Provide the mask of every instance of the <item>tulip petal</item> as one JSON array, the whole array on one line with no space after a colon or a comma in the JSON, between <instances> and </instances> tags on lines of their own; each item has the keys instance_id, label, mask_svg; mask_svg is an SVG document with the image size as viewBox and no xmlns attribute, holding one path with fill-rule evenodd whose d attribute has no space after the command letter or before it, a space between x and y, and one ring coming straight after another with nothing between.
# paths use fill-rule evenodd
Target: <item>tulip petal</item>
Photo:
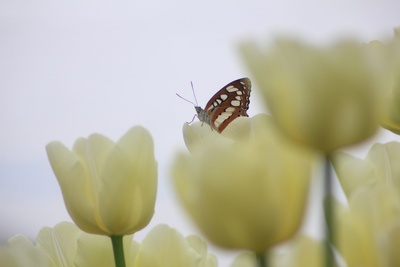
<instances>
[{"instance_id":1,"label":"tulip petal","mask_svg":"<svg viewBox=\"0 0 400 267\"><path fill-rule=\"evenodd\" d=\"M183 136L186 146L191 153L194 153L197 149L197 148L212 144L218 145L231 144L232 141L224 137L215 130L212 129L209 125L202 122L196 122L190 125L185 123L182 130L183 132Z\"/></svg>"},{"instance_id":2,"label":"tulip petal","mask_svg":"<svg viewBox=\"0 0 400 267\"><path fill-rule=\"evenodd\" d=\"M81 157L77 154L71 151L60 142L51 142L46 147L47 154L51 165L61 188L65 204L69 213L72 218L82 230L94 233L99 233L97 223L94 217L94 211L97 204L94 194L94 189L92 186L92 181L88 179L89 172L83 163ZM84 147L85 139L78 139L75 144L75 146Z\"/></svg>"},{"instance_id":3,"label":"tulip petal","mask_svg":"<svg viewBox=\"0 0 400 267\"><path fill-rule=\"evenodd\" d=\"M165 225L158 225L150 231L141 244L135 264L135 266L143 266L162 267L166 266L183 267L197 267L200 261L200 257L194 250L189 247L184 238L178 231Z\"/></svg>"},{"instance_id":4,"label":"tulip petal","mask_svg":"<svg viewBox=\"0 0 400 267\"><path fill-rule=\"evenodd\" d=\"M153 215L156 195L157 183L157 165L154 156L154 150L152 138L148 131L141 127L133 127L118 142L109 153L106 163L103 167L102 172L104 190L100 190L100 213L102 220L110 232L114 234L125 233L132 233L141 229L148 224Z\"/></svg>"},{"instance_id":5,"label":"tulip petal","mask_svg":"<svg viewBox=\"0 0 400 267\"><path fill-rule=\"evenodd\" d=\"M54 267L50 260L44 252L40 249L33 245L32 241L22 235L18 235L13 237L8 240L8 246L4 248L0 248L0 260L1 266L14 267L35 267L39 266L44 267Z\"/></svg>"},{"instance_id":6,"label":"tulip petal","mask_svg":"<svg viewBox=\"0 0 400 267\"><path fill-rule=\"evenodd\" d=\"M53 142L47 145L47 153L54 172L59 182L67 209L72 218L79 228L89 233L105 235L124 235L133 233L143 228L149 222L153 215L157 188L157 164L155 160L153 142L150 133L142 127L133 127L116 143L99 134L93 134L86 139L81 138L76 141L72 152L59 142Z\"/></svg>"},{"instance_id":7,"label":"tulip petal","mask_svg":"<svg viewBox=\"0 0 400 267\"><path fill-rule=\"evenodd\" d=\"M334 200L335 204L336 217L335 226L335 246L338 250L346 262L348 266L379 266L379 257L374 242L374 234L368 226L368 223L357 213L347 209Z\"/></svg>"},{"instance_id":8,"label":"tulip petal","mask_svg":"<svg viewBox=\"0 0 400 267\"><path fill-rule=\"evenodd\" d=\"M38 235L37 239L38 243L38 247L45 251L47 255L51 258L55 266L73 266L77 248L76 241L79 235L82 233L73 223L63 222L58 224L53 228L45 227L41 229Z\"/></svg>"},{"instance_id":9,"label":"tulip petal","mask_svg":"<svg viewBox=\"0 0 400 267\"><path fill-rule=\"evenodd\" d=\"M400 142L390 142L385 144L374 144L368 153L366 160L373 163L375 167L376 176L377 180L385 184L391 185L397 188L400 188L400 167L398 163L400 156Z\"/></svg>"},{"instance_id":10,"label":"tulip petal","mask_svg":"<svg viewBox=\"0 0 400 267\"><path fill-rule=\"evenodd\" d=\"M330 48L326 49L315 47L293 40L282 39L276 41L274 45L265 51L251 43L243 45L241 51L246 62L262 92L269 109L275 120L286 136L299 143L329 153L340 147L356 143L372 135L377 128L378 124L382 118L384 101L379 85L381 80L368 63L369 58L359 44L353 41L343 41Z\"/></svg>"},{"instance_id":11,"label":"tulip petal","mask_svg":"<svg viewBox=\"0 0 400 267\"><path fill-rule=\"evenodd\" d=\"M279 139L275 139L273 134L266 138L245 142L238 142L228 146L207 146L189 155L181 154L177 156L173 170L173 176L178 195L189 214L206 236L218 245L229 248L244 248L259 252L264 251L272 245L283 241L290 237L296 230L301 220L307 193L312 157L303 150L298 150ZM291 218L285 218L289 213Z\"/></svg>"},{"instance_id":12,"label":"tulip petal","mask_svg":"<svg viewBox=\"0 0 400 267\"><path fill-rule=\"evenodd\" d=\"M398 249L400 246L400 220L398 219L391 223L389 227L387 227L380 238L379 243L380 250L385 264L384 266L400 266L400 254L398 253Z\"/></svg>"},{"instance_id":13,"label":"tulip petal","mask_svg":"<svg viewBox=\"0 0 400 267\"><path fill-rule=\"evenodd\" d=\"M75 261L76 267L90 267L94 266L99 267L105 267L114 266L114 259L111 241L109 237L89 234L84 233L77 239L77 255ZM139 248L139 244L137 242L133 241L132 236L125 236L123 240L124 252L126 266L133 266L136 255Z\"/></svg>"},{"instance_id":14,"label":"tulip petal","mask_svg":"<svg viewBox=\"0 0 400 267\"><path fill-rule=\"evenodd\" d=\"M218 265L217 257L215 255L209 254L208 253L207 247L207 243L199 237L195 235L191 235L187 237L186 238L187 242L189 246L197 252L201 257L201 261L198 266L209 267L217 267Z\"/></svg>"},{"instance_id":15,"label":"tulip petal","mask_svg":"<svg viewBox=\"0 0 400 267\"><path fill-rule=\"evenodd\" d=\"M373 185L376 181L375 174L375 170L371 164L367 161L354 157L346 153L341 152L333 153L332 159L332 163L342 187L347 197L350 197L353 192L362 185Z\"/></svg>"}]
</instances>

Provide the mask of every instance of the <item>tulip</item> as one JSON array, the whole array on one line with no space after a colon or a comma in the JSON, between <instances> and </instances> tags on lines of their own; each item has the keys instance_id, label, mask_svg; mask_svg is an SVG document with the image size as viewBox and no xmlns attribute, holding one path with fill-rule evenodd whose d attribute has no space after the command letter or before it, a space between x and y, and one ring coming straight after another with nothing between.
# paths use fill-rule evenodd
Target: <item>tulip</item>
<instances>
[{"instance_id":1,"label":"tulip","mask_svg":"<svg viewBox=\"0 0 400 267\"><path fill-rule=\"evenodd\" d=\"M284 250L274 251L269 255L270 261L269 265L276 267L301 267L305 266L310 267L319 267L323 266L323 249L322 242L315 240L310 237L302 235L297 236L286 245ZM252 267L257 266L257 260L255 255L251 253L247 252L243 252L238 255L234 260L230 267Z\"/></svg>"},{"instance_id":2,"label":"tulip","mask_svg":"<svg viewBox=\"0 0 400 267\"><path fill-rule=\"evenodd\" d=\"M104 267L114 266L113 252L110 240L107 236L94 235L83 232L75 225L69 222L61 222L52 228L48 227L43 227L36 238L37 244L35 245L25 237L21 236L17 236L10 239L8 246L0 250L0 266L15 267L59 267L72 266L89 267L91 266ZM127 266L133 266L139 244L132 240L132 236L129 236L124 239L125 255L127 256Z\"/></svg>"},{"instance_id":3,"label":"tulip","mask_svg":"<svg viewBox=\"0 0 400 267\"><path fill-rule=\"evenodd\" d=\"M380 184L373 187L363 186L353 193L349 199L349 208L347 209L341 205L336 204L337 215L334 228L335 227L337 234L335 241L335 246L347 264L347 266L396 266L400 263L398 253L398 238L400 235L400 193L394 188L386 185Z\"/></svg>"},{"instance_id":4,"label":"tulip","mask_svg":"<svg viewBox=\"0 0 400 267\"><path fill-rule=\"evenodd\" d=\"M337 152L333 154L332 162L337 174L339 180L345 193L348 198L360 188L366 186L370 187L384 184L399 188L400 184L400 168L398 168L398 160L400 157L400 142L390 142L385 144L375 143L369 151L365 159L358 158L343 152Z\"/></svg>"},{"instance_id":5,"label":"tulip","mask_svg":"<svg viewBox=\"0 0 400 267\"><path fill-rule=\"evenodd\" d=\"M51 260L54 266L74 266L74 260L77 250L77 238L83 233L72 223L67 222L58 223L54 228L44 227L41 229L37 237L37 247L46 253Z\"/></svg>"},{"instance_id":6,"label":"tulip","mask_svg":"<svg viewBox=\"0 0 400 267\"><path fill-rule=\"evenodd\" d=\"M66 207L70 215L79 228L86 232L96 234L111 236L120 236L134 233L145 227L153 217L157 186L157 166L154 155L153 141L148 131L141 127L133 127L116 143L101 135L95 133L86 139L82 138L78 139L71 150L58 141L49 143L46 147L48 157L61 189Z\"/></svg>"},{"instance_id":7,"label":"tulip","mask_svg":"<svg viewBox=\"0 0 400 267\"><path fill-rule=\"evenodd\" d=\"M106 236L96 235L89 234L82 232L80 236L76 239L77 252L74 261L75 265L81 267L90 267L94 266L99 267L104 267L115 266L114 262L113 251L112 246L110 240ZM123 248L126 261L126 266L134 266L134 262L139 248L139 243L133 240L133 236L132 235L128 236L124 236L123 241Z\"/></svg>"},{"instance_id":8,"label":"tulip","mask_svg":"<svg viewBox=\"0 0 400 267\"><path fill-rule=\"evenodd\" d=\"M357 143L369 137L374 134L381 120L384 106L382 87L382 78L373 66L371 57L361 46L354 42L343 42L327 49L318 48L290 40L280 40L275 43L273 47L266 51L261 50L252 43L243 45L241 50L244 60L254 77L255 82L259 87L271 113L283 133L293 140L301 144L321 151L327 154L339 148Z\"/></svg>"},{"instance_id":9,"label":"tulip","mask_svg":"<svg viewBox=\"0 0 400 267\"><path fill-rule=\"evenodd\" d=\"M203 126L202 122L198 122L191 124L184 123L183 128L183 137L188 150L192 153L198 148L209 146L228 146L237 141L261 139L266 135L274 134L275 138L280 138L274 120L268 114L258 114L252 117L240 117L231 122L220 134L211 128L212 127Z\"/></svg>"},{"instance_id":10,"label":"tulip","mask_svg":"<svg viewBox=\"0 0 400 267\"><path fill-rule=\"evenodd\" d=\"M248 249L258 253L262 253L272 246L289 239L297 230L301 222L307 197L312 162L314 158L310 153L283 142L271 131L267 131L268 127L260 127L259 132L254 133L254 140L241 140L230 144L218 145L212 144L197 147L191 155L182 153L177 156L172 171L173 181L180 200L194 222L211 241L220 246L227 248L237 248Z\"/></svg>"},{"instance_id":11,"label":"tulip","mask_svg":"<svg viewBox=\"0 0 400 267\"><path fill-rule=\"evenodd\" d=\"M220 134L207 125L202 125L202 122L197 122L189 125L186 122L183 126L183 138L187 148L190 152L194 152L197 147L201 147L205 145L215 144L219 145L224 144L231 144L232 140L229 139Z\"/></svg>"},{"instance_id":12,"label":"tulip","mask_svg":"<svg viewBox=\"0 0 400 267\"><path fill-rule=\"evenodd\" d=\"M380 249L383 258L384 266L400 266L400 254L398 253L398 249L400 245L400 220L396 220L383 231L381 238L379 242Z\"/></svg>"},{"instance_id":13,"label":"tulip","mask_svg":"<svg viewBox=\"0 0 400 267\"><path fill-rule=\"evenodd\" d=\"M368 45L370 49L378 50L378 55L384 55L387 63L386 66L377 66L385 71L386 75L385 79L387 83L387 92L385 95L387 98L388 104L385 108L385 116L382 122L381 121L381 126L397 134L400 134L400 65L400 28L396 28L394 36L389 42L384 43L376 41L372 42Z\"/></svg>"},{"instance_id":14,"label":"tulip","mask_svg":"<svg viewBox=\"0 0 400 267\"><path fill-rule=\"evenodd\" d=\"M185 238L175 229L171 228L166 225L158 225L149 232L141 243L134 266L137 267L145 266L160 267L166 266L183 267L196 267L200 266L207 267L217 267L217 262L215 255L208 254L205 242L196 236L190 236Z\"/></svg>"},{"instance_id":15,"label":"tulip","mask_svg":"<svg viewBox=\"0 0 400 267\"><path fill-rule=\"evenodd\" d=\"M44 251L37 247L27 238L21 235L17 235L9 239L7 246L0 247L0 266L9 267L56 267L56 265L53 265L50 259L49 259Z\"/></svg>"}]
</instances>

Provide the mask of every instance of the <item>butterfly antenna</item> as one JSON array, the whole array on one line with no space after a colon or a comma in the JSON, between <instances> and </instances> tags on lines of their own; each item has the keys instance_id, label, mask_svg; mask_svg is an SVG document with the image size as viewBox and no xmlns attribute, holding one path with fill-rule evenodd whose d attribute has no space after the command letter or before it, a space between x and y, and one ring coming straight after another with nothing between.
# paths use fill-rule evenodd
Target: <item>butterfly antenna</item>
<instances>
[{"instance_id":1,"label":"butterfly antenna","mask_svg":"<svg viewBox=\"0 0 400 267\"><path fill-rule=\"evenodd\" d=\"M177 96L182 99L190 103L195 106L198 106L196 104L188 100L176 93Z\"/></svg>"},{"instance_id":2,"label":"butterfly antenna","mask_svg":"<svg viewBox=\"0 0 400 267\"><path fill-rule=\"evenodd\" d=\"M196 106L199 106L197 100L197 99L194 88L193 83L191 80L191 84L192 90L196 104Z\"/></svg>"}]
</instances>

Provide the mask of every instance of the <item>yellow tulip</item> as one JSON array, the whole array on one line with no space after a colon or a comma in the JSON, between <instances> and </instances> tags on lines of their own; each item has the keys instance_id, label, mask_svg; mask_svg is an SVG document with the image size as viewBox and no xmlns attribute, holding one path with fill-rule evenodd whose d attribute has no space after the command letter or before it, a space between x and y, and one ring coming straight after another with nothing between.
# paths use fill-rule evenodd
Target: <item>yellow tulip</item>
<instances>
[{"instance_id":1,"label":"yellow tulip","mask_svg":"<svg viewBox=\"0 0 400 267\"><path fill-rule=\"evenodd\" d=\"M376 41L369 45L370 49L380 50L378 54L380 55L384 54L386 57L387 66L377 66L385 70L386 74L387 90L388 92L384 95L387 97L388 103L385 107L385 116L381 122L381 126L397 134L400 134L400 28L396 28L394 36L390 41L386 43L378 42Z\"/></svg>"},{"instance_id":2,"label":"yellow tulip","mask_svg":"<svg viewBox=\"0 0 400 267\"><path fill-rule=\"evenodd\" d=\"M205 125L201 122L190 124L185 123L183 126L183 138L188 149L192 154L197 148L201 148L207 146L228 146L237 141L246 141L258 139L262 139L266 135L274 135L274 138L280 138L274 120L268 114L258 114L252 117L240 117L231 122L220 134L207 125Z\"/></svg>"},{"instance_id":3,"label":"yellow tulip","mask_svg":"<svg viewBox=\"0 0 400 267\"><path fill-rule=\"evenodd\" d=\"M119 236L134 233L146 226L153 216L157 187L157 166L154 155L153 141L148 131L141 127L133 127L116 143L101 135L95 133L86 139L81 138L76 141L72 150L57 141L49 143L46 148L50 163L60 185L66 207L70 215L79 228L88 233Z\"/></svg>"},{"instance_id":4,"label":"yellow tulip","mask_svg":"<svg viewBox=\"0 0 400 267\"><path fill-rule=\"evenodd\" d=\"M22 236L17 236L10 239L7 247L0 249L0 267L59 267L72 266L89 267L93 266L102 267L114 266L114 262L112 246L109 237L89 234L81 231L75 224L68 222L62 222L51 228L47 227L43 227L36 238L37 244L33 246L33 242ZM124 239L124 250L127 261L127 266L132 266L139 246L139 244L132 240L132 236L126 236Z\"/></svg>"},{"instance_id":5,"label":"yellow tulip","mask_svg":"<svg viewBox=\"0 0 400 267\"><path fill-rule=\"evenodd\" d=\"M353 144L361 141L372 135L376 130L383 115L383 97L381 72L377 72L371 63L371 57L362 46L354 42L343 42L327 49L318 48L290 40L279 40L267 51L262 50L250 43L242 46L243 57L262 93L270 111L283 133L294 141L312 148L328 153L341 147Z\"/></svg>"},{"instance_id":6,"label":"yellow tulip","mask_svg":"<svg viewBox=\"0 0 400 267\"><path fill-rule=\"evenodd\" d=\"M390 142L385 144L375 143L369 151L365 159L358 158L343 152L337 152L333 154L332 162L342 187L348 198L361 187L366 186L371 187L384 184L391 186L394 188L400 188L400 170L398 162L400 155L400 142Z\"/></svg>"},{"instance_id":7,"label":"yellow tulip","mask_svg":"<svg viewBox=\"0 0 400 267\"><path fill-rule=\"evenodd\" d=\"M268 266L281 267L319 267L324 266L324 260L323 255L324 255L322 242L315 240L310 237L302 235L297 236L286 245L284 250L274 251L268 254ZM243 252L238 255L234 260L230 267L252 267L257 266L257 261L255 253Z\"/></svg>"},{"instance_id":8,"label":"yellow tulip","mask_svg":"<svg viewBox=\"0 0 400 267\"><path fill-rule=\"evenodd\" d=\"M83 233L72 223L67 222L58 223L54 228L44 227L41 229L36 239L37 241L37 247L44 251L51 260L54 266L74 266L74 259L77 252L77 238Z\"/></svg>"},{"instance_id":9,"label":"yellow tulip","mask_svg":"<svg viewBox=\"0 0 400 267\"><path fill-rule=\"evenodd\" d=\"M395 220L392 224L388 226L382 234L380 242L379 241L380 250L382 254L384 265L390 267L400 266L400 254L398 253L398 249L400 246L400 220Z\"/></svg>"},{"instance_id":10,"label":"yellow tulip","mask_svg":"<svg viewBox=\"0 0 400 267\"><path fill-rule=\"evenodd\" d=\"M227 138L220 134L215 130L214 130L208 125L201 122L195 122L197 123L189 124L185 123L183 126L183 136L186 146L190 152L194 152L197 147L201 147L205 145L214 144L219 144L217 145L226 144L231 144L233 141Z\"/></svg>"},{"instance_id":11,"label":"yellow tulip","mask_svg":"<svg viewBox=\"0 0 400 267\"><path fill-rule=\"evenodd\" d=\"M245 139L249 139L254 138L252 130L255 126L266 127L267 124L272 122L268 120L272 120L268 115L264 114L260 114L250 118L244 117L240 117L231 122L224 130L220 135L216 130L214 130L208 125L206 125L202 122L198 122L191 124L184 123L183 128L183 136L186 146L190 152L194 152L196 148L200 148L206 146L215 146L228 145L232 144L236 140Z\"/></svg>"},{"instance_id":12,"label":"yellow tulip","mask_svg":"<svg viewBox=\"0 0 400 267\"><path fill-rule=\"evenodd\" d=\"M400 169L397 164L400 156L400 142L391 142L384 144L374 144L364 159L357 158L345 153L333 153L332 162L348 201L349 210L338 205L337 211L337 218L335 227L336 235L335 239L337 248L345 260L348 266L398 266L400 262L397 249L397 245L400 234L400 192L399 188L400 182Z\"/></svg>"},{"instance_id":13,"label":"yellow tulip","mask_svg":"<svg viewBox=\"0 0 400 267\"><path fill-rule=\"evenodd\" d=\"M140 245L134 266L137 267L147 266L156 267L172 266L177 267L195 267L199 266L208 267L216 267L217 263L216 256L209 254L208 255L206 243L197 236L190 236L185 238L175 229L171 228L166 225L158 225L148 233Z\"/></svg>"},{"instance_id":14,"label":"yellow tulip","mask_svg":"<svg viewBox=\"0 0 400 267\"><path fill-rule=\"evenodd\" d=\"M268 127L260 127L260 132L255 133L256 138L252 140L241 140L231 144L217 145L213 143L197 147L192 155L182 153L177 156L173 169L173 181L180 199L190 216L206 236L217 245L228 248L243 248L262 253L272 246L290 238L297 230L301 222L307 197L310 174L313 157L309 153L294 147L277 138L273 131L267 131Z\"/></svg>"},{"instance_id":15,"label":"yellow tulip","mask_svg":"<svg viewBox=\"0 0 400 267\"><path fill-rule=\"evenodd\" d=\"M398 266L399 258L397 249L398 239L400 231L400 195L395 188L385 185L380 184L374 187L370 187L364 186L355 191L349 199L349 210L337 204L337 216L335 226L336 231L335 242L336 247L348 266Z\"/></svg>"},{"instance_id":16,"label":"yellow tulip","mask_svg":"<svg viewBox=\"0 0 400 267\"><path fill-rule=\"evenodd\" d=\"M108 237L104 236L89 234L82 232L81 231L81 235L76 239L77 245L77 252L74 261L75 265L81 267L90 267L94 266L99 267L106 267L115 266L114 257L113 252L112 245ZM129 236L124 236L123 241L123 245L125 258L126 262L126 266L130 267L134 266L134 261L136 257L139 248L139 244L133 240L133 236L131 235Z\"/></svg>"},{"instance_id":17,"label":"yellow tulip","mask_svg":"<svg viewBox=\"0 0 400 267\"><path fill-rule=\"evenodd\" d=\"M11 267L58 267L53 264L44 251L37 247L27 238L23 236L18 235L9 239L7 246L0 247L0 267Z\"/></svg>"}]
</instances>

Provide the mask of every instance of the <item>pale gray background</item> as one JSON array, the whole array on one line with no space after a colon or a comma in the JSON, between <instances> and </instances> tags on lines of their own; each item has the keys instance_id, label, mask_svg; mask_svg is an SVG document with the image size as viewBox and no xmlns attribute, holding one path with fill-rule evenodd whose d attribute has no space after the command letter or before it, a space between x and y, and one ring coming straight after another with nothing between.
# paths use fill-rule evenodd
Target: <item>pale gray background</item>
<instances>
[{"instance_id":1,"label":"pale gray background","mask_svg":"<svg viewBox=\"0 0 400 267\"><path fill-rule=\"evenodd\" d=\"M151 227L159 223L166 223L186 234L198 232L187 219L177 203L170 184L170 167L177 149L185 149L181 131L183 123L191 119L194 113L193 107L175 96L176 92L192 100L190 81L194 82L199 102L202 107L219 88L235 79L250 75L243 65L237 49L241 42L252 39L265 44L278 35L296 36L310 42L327 43L342 36L353 36L363 41L391 37L393 27L400 25L400 2L396 1L306 1L171 1L100 1L0 0L0 240L2 244L12 235L19 233L34 238L42 226L53 226L58 222L70 219L65 209L60 191L45 154L45 145L52 140L60 140L70 148L76 138L98 132L116 140L133 125L142 125L152 132L159 168L159 189L155 215L149 227L136 236L140 240ZM250 116L264 111L256 86L251 97ZM400 139L382 131L377 138L381 140ZM221 256L221 266L226 266L225 256ZM213 248L220 255L225 254Z\"/></svg>"}]
</instances>

